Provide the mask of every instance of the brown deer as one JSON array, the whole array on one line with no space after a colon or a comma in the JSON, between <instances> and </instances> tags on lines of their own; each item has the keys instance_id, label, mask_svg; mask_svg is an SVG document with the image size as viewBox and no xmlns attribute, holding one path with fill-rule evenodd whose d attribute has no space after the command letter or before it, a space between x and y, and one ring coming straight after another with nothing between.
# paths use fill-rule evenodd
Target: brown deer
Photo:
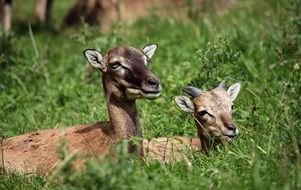
<instances>
[{"instance_id":1,"label":"brown deer","mask_svg":"<svg viewBox=\"0 0 301 190\"><path fill-rule=\"evenodd\" d=\"M46 173L52 170L60 161L57 151L59 145L62 140L66 140L70 154L75 153L85 153L97 156L102 155L108 152L110 146L115 144L122 139L128 139L131 137L142 137L142 134L139 122L139 116L136 106L136 99L154 99L160 96L161 86L158 79L147 67L147 66L155 52L157 47L156 45L149 45L141 50L128 46L122 46L114 48L108 51L104 57L96 50L89 49L84 51L84 54L90 64L102 72L102 78L104 91L107 102L107 106L109 117L109 122L99 122L88 125L79 125L70 127L63 129L51 129L34 132L6 139L2 143L2 149L0 158L4 168L9 171L28 172L34 173L39 170L42 173ZM139 151L134 143L129 143L129 152L142 152L141 145Z\"/></svg>"},{"instance_id":2,"label":"brown deer","mask_svg":"<svg viewBox=\"0 0 301 190\"><path fill-rule=\"evenodd\" d=\"M64 22L67 26L79 24L81 23L81 19L91 24L100 24L103 31L108 31L113 23L117 21L130 21L145 16L155 15L160 17L169 16L175 17L180 19L185 18L185 14L188 12L193 12L196 8L199 10L195 10L199 13L202 7L212 7L215 12L220 12L233 6L236 0L194 0L190 1L180 0L77 0L75 4L64 18ZM189 1L191 3L189 6Z\"/></svg>"},{"instance_id":3,"label":"brown deer","mask_svg":"<svg viewBox=\"0 0 301 190\"><path fill-rule=\"evenodd\" d=\"M185 159L187 159L186 154L188 149L201 151L206 153L216 145L220 144L224 144L240 132L232 120L232 114L231 114L233 103L237 96L240 90L240 84L236 83L232 85L226 90L226 83L224 80L218 87L210 91L203 91L197 88L189 86L183 88L183 91L190 95L194 99L193 102L186 96L175 96L174 99L176 103L182 111L192 114L195 120L199 138L185 137L161 137L143 141L144 154L147 160L157 160L165 162L169 162L173 160L178 161Z\"/></svg>"},{"instance_id":4,"label":"brown deer","mask_svg":"<svg viewBox=\"0 0 301 190\"><path fill-rule=\"evenodd\" d=\"M108 31L113 23L120 20L127 21L132 20L139 17L147 15L148 9L153 6L159 2L162 2L162 0L77 0L75 5L73 6L65 17L64 22L68 26L80 24L81 19L90 24L100 24L103 31Z\"/></svg>"}]
</instances>

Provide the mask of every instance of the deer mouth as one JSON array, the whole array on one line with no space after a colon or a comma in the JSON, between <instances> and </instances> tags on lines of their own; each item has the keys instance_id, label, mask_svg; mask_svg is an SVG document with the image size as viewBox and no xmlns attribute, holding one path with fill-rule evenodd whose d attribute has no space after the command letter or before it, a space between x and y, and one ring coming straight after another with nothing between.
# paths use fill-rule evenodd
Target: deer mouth
<instances>
[{"instance_id":1,"label":"deer mouth","mask_svg":"<svg viewBox=\"0 0 301 190\"><path fill-rule=\"evenodd\" d=\"M142 93L144 97L151 97L149 98L153 97L156 98L160 96L161 89L153 91L149 91L141 90L141 94Z\"/></svg>"},{"instance_id":2,"label":"deer mouth","mask_svg":"<svg viewBox=\"0 0 301 190\"><path fill-rule=\"evenodd\" d=\"M239 129L237 128L234 130L230 130L226 129L228 130L223 130L222 133L223 135L228 137L233 138L239 134Z\"/></svg>"},{"instance_id":3,"label":"deer mouth","mask_svg":"<svg viewBox=\"0 0 301 190\"><path fill-rule=\"evenodd\" d=\"M161 92L161 89L153 91L148 91L141 89L131 88L127 88L125 92L127 97L130 99L137 99L141 98L150 99L155 99L159 97Z\"/></svg>"}]
</instances>

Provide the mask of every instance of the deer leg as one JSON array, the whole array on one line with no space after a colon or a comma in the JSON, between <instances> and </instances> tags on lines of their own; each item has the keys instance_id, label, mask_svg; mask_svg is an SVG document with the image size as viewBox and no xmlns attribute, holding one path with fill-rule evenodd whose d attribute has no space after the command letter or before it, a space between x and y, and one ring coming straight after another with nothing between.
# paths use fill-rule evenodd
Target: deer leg
<instances>
[{"instance_id":1,"label":"deer leg","mask_svg":"<svg viewBox=\"0 0 301 190\"><path fill-rule=\"evenodd\" d=\"M51 9L53 0L38 0L36 1L35 12L36 16L39 23L42 24L46 24L50 19L51 13Z\"/></svg>"},{"instance_id":2,"label":"deer leg","mask_svg":"<svg viewBox=\"0 0 301 190\"><path fill-rule=\"evenodd\" d=\"M66 26L70 26L74 25L79 24L81 18L84 14L85 6L86 8L85 3L87 3L83 0L78 0L75 5L71 8L67 15L65 16L64 21L63 21ZM90 2L89 0L88 2Z\"/></svg>"},{"instance_id":3,"label":"deer leg","mask_svg":"<svg viewBox=\"0 0 301 190\"><path fill-rule=\"evenodd\" d=\"M11 8L12 0L0 0L0 26L2 29L2 26L5 32L9 32L11 28Z\"/></svg>"}]
</instances>

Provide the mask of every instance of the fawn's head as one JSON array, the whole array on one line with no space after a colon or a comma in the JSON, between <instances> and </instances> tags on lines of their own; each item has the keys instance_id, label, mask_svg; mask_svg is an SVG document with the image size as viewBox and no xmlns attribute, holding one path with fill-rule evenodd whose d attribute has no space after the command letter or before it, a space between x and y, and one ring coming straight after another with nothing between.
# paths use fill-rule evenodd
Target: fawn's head
<instances>
[{"instance_id":1,"label":"fawn's head","mask_svg":"<svg viewBox=\"0 0 301 190\"><path fill-rule=\"evenodd\" d=\"M103 80L104 88L106 95L115 97L120 100L132 100L140 98L154 99L160 96L161 86L159 81L157 77L149 70L147 66L151 58L154 54L158 46L153 44L145 47L141 50L133 47L127 46L120 46L109 50L105 56L102 56L101 53L96 50L90 49L85 50L84 54L87 59L92 66L100 70L103 74Z\"/></svg>"},{"instance_id":2,"label":"fawn's head","mask_svg":"<svg viewBox=\"0 0 301 190\"><path fill-rule=\"evenodd\" d=\"M232 113L233 103L237 96L240 90L240 84L236 83L232 85L227 89L226 88L225 80L218 87L210 91L203 91L197 88L189 86L183 88L183 91L190 95L194 99L193 102L186 96L177 96L174 98L179 108L185 112L191 113L194 115L199 133L199 134L204 136L207 139L212 139L219 140L225 143L240 132L232 120Z\"/></svg>"}]
</instances>

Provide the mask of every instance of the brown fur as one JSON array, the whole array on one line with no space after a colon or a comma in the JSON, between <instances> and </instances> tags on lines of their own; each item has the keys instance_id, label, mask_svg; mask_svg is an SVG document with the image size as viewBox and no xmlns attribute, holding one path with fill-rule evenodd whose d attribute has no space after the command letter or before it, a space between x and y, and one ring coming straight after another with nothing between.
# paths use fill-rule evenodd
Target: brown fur
<instances>
[{"instance_id":1,"label":"brown fur","mask_svg":"<svg viewBox=\"0 0 301 190\"><path fill-rule=\"evenodd\" d=\"M143 149L146 162L147 161L155 161L153 160L161 161L167 163L169 163L173 161L182 161L187 159L187 153L192 150L195 151L201 151L201 146L199 138L185 137L160 137L158 138L154 138L149 140L145 139L143 141Z\"/></svg>"},{"instance_id":2,"label":"brown fur","mask_svg":"<svg viewBox=\"0 0 301 190\"><path fill-rule=\"evenodd\" d=\"M75 126L64 129L49 129L22 135L4 140L3 144L5 169L9 171L12 170L20 172L33 173L40 170L43 174L55 167L60 161L58 154L59 147L64 140L68 141L69 152L72 154L79 150L84 151L87 153L98 155L103 154L107 151L108 145L115 142L114 136L110 134L109 125L108 123L96 123L89 125L83 125Z\"/></svg>"}]
</instances>

